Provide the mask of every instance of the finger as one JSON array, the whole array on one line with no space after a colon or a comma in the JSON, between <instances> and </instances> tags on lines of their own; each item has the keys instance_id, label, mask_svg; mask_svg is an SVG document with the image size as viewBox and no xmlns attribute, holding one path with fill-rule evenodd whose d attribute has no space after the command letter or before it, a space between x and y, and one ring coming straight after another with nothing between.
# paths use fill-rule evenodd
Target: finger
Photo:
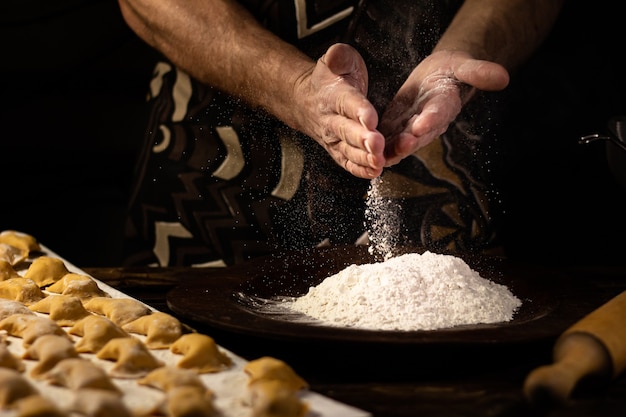
<instances>
[{"instance_id":1,"label":"finger","mask_svg":"<svg viewBox=\"0 0 626 417\"><path fill-rule=\"evenodd\" d=\"M389 139L385 153L385 166L391 166L396 164L416 150L418 146L418 138L411 134L406 132L402 132Z\"/></svg>"},{"instance_id":2,"label":"finger","mask_svg":"<svg viewBox=\"0 0 626 417\"><path fill-rule=\"evenodd\" d=\"M437 135L443 133L460 112L462 108L462 99L459 94L457 89L442 89L425 101L420 113L407 122L408 129L404 129L417 137L432 135Z\"/></svg>"},{"instance_id":3,"label":"finger","mask_svg":"<svg viewBox=\"0 0 626 417\"><path fill-rule=\"evenodd\" d=\"M380 156L374 157L365 150L351 146L344 141L337 141L327 145L327 151L335 161L347 171L358 177L365 178L373 178L381 174L385 161L382 151Z\"/></svg>"},{"instance_id":4,"label":"finger","mask_svg":"<svg viewBox=\"0 0 626 417\"><path fill-rule=\"evenodd\" d=\"M408 156L413 154L420 149L428 145L436 138L446 130L445 128L439 128L418 136L406 131L396 135L388 141L386 150L385 151L385 158L386 156L385 166L395 165Z\"/></svg>"},{"instance_id":5,"label":"finger","mask_svg":"<svg viewBox=\"0 0 626 417\"><path fill-rule=\"evenodd\" d=\"M345 93L337 96L336 109L337 114L356 123L364 130L374 132L378 125L378 113L366 97L354 91L346 91Z\"/></svg>"},{"instance_id":6,"label":"finger","mask_svg":"<svg viewBox=\"0 0 626 417\"><path fill-rule=\"evenodd\" d=\"M428 138L444 133L447 129L450 123L455 119L455 112L450 112L449 115L443 115L435 108L427 108L407 123L407 133L418 138Z\"/></svg>"},{"instance_id":7,"label":"finger","mask_svg":"<svg viewBox=\"0 0 626 417\"><path fill-rule=\"evenodd\" d=\"M360 165L366 165L378 170L384 163L384 156L385 138L380 132L369 130L361 124L344 117L337 116L330 121L331 129L334 134L336 140L343 144L342 153L354 162Z\"/></svg>"},{"instance_id":8,"label":"finger","mask_svg":"<svg viewBox=\"0 0 626 417\"><path fill-rule=\"evenodd\" d=\"M498 91L504 89L509 84L510 78L508 71L502 66L492 62L480 60L468 60L459 66L454 72L455 77L460 81L470 85L480 90L487 91Z\"/></svg>"},{"instance_id":9,"label":"finger","mask_svg":"<svg viewBox=\"0 0 626 417\"><path fill-rule=\"evenodd\" d=\"M341 154L355 165L358 165L364 167L371 168L375 170L379 170L384 164L384 158L382 157L379 158L362 149L348 145L344 143L340 145L342 145Z\"/></svg>"},{"instance_id":10,"label":"finger","mask_svg":"<svg viewBox=\"0 0 626 417\"><path fill-rule=\"evenodd\" d=\"M379 126L379 130L386 136L391 136L399 133L404 130L409 120L419 111L417 99L417 94L412 87L403 86L398 91L383 113Z\"/></svg>"},{"instance_id":11,"label":"finger","mask_svg":"<svg viewBox=\"0 0 626 417\"><path fill-rule=\"evenodd\" d=\"M372 179L377 177L382 174L382 167L378 169L372 169L371 167L359 165L349 160L345 160L344 164L343 166L345 170L349 172L353 175L360 178L368 179Z\"/></svg>"},{"instance_id":12,"label":"finger","mask_svg":"<svg viewBox=\"0 0 626 417\"><path fill-rule=\"evenodd\" d=\"M345 76L347 75L352 76L356 75L366 81L367 81L367 68L363 59L356 49L347 44L339 43L331 46L326 52L323 58L323 61L330 71L335 74ZM365 89L367 89L367 85L365 85Z\"/></svg>"}]
</instances>

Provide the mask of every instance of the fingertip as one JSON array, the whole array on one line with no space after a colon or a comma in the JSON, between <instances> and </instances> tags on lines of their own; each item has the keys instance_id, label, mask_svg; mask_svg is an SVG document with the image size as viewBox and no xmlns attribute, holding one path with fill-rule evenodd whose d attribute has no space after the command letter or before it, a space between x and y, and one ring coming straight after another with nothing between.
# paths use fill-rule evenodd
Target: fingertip
<instances>
[{"instance_id":1,"label":"fingertip","mask_svg":"<svg viewBox=\"0 0 626 417\"><path fill-rule=\"evenodd\" d=\"M368 131L363 137L363 146L366 151L370 154L381 154L384 152L385 142L385 138L380 132L376 131Z\"/></svg>"},{"instance_id":2,"label":"fingertip","mask_svg":"<svg viewBox=\"0 0 626 417\"><path fill-rule=\"evenodd\" d=\"M364 146L369 154L373 154L372 147L371 149L370 141L367 139L365 139L364 144Z\"/></svg>"},{"instance_id":3,"label":"fingertip","mask_svg":"<svg viewBox=\"0 0 626 417\"><path fill-rule=\"evenodd\" d=\"M503 89L507 87L509 85L510 81L510 76L509 72L505 70L504 72L500 72L499 77L500 75L500 88Z\"/></svg>"},{"instance_id":4,"label":"fingertip","mask_svg":"<svg viewBox=\"0 0 626 417\"><path fill-rule=\"evenodd\" d=\"M421 143L427 141L426 137L430 137L434 134L410 133L402 132L394 142L394 148L393 150L394 154L401 158L408 155L412 153L419 148L423 146Z\"/></svg>"},{"instance_id":5,"label":"fingertip","mask_svg":"<svg viewBox=\"0 0 626 417\"><path fill-rule=\"evenodd\" d=\"M373 154L368 154L367 159L367 161L369 169L376 170L381 170L385 163L385 159L383 156L379 157Z\"/></svg>"},{"instance_id":6,"label":"fingertip","mask_svg":"<svg viewBox=\"0 0 626 417\"><path fill-rule=\"evenodd\" d=\"M383 166L377 167L363 166L361 165L351 164L350 168L346 163L345 169L349 172L356 177L366 179L372 179L377 177L382 174Z\"/></svg>"},{"instance_id":7,"label":"fingertip","mask_svg":"<svg viewBox=\"0 0 626 417\"><path fill-rule=\"evenodd\" d=\"M368 168L366 171L369 179L373 179L376 178L382 174L383 169L382 167L378 169L376 169Z\"/></svg>"},{"instance_id":8,"label":"fingertip","mask_svg":"<svg viewBox=\"0 0 626 417\"><path fill-rule=\"evenodd\" d=\"M367 99L363 99L363 102L358 110L356 115L359 122L364 128L371 131L375 131L376 127L378 123L378 114L373 108L371 104Z\"/></svg>"},{"instance_id":9,"label":"fingertip","mask_svg":"<svg viewBox=\"0 0 626 417\"><path fill-rule=\"evenodd\" d=\"M352 174L360 178L367 179L373 179L381 175L382 171L382 168L378 169L376 169L369 167L360 167L363 168L356 171Z\"/></svg>"}]
</instances>

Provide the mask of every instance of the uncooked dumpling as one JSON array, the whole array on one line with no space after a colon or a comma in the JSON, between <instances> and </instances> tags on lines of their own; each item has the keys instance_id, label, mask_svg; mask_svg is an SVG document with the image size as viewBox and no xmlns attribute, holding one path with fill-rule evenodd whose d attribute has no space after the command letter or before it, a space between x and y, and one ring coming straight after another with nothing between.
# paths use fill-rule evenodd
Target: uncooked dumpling
<instances>
[{"instance_id":1,"label":"uncooked dumpling","mask_svg":"<svg viewBox=\"0 0 626 417\"><path fill-rule=\"evenodd\" d=\"M107 293L99 287L97 283L94 279L87 275L75 273L68 273L55 283L47 287L47 291L53 293L65 295L72 295L77 297L84 301L96 297L110 297Z\"/></svg>"},{"instance_id":2,"label":"uncooked dumpling","mask_svg":"<svg viewBox=\"0 0 626 417\"><path fill-rule=\"evenodd\" d=\"M199 333L190 333L182 336L175 342L170 347L171 352L183 355L182 359L176 364L179 368L192 369L199 373L207 373L218 372L229 368L232 364L232 360L218 348L213 338L207 335Z\"/></svg>"},{"instance_id":3,"label":"uncooked dumpling","mask_svg":"<svg viewBox=\"0 0 626 417\"><path fill-rule=\"evenodd\" d=\"M181 417L192 416L197 417L218 415L217 414L213 404L213 395L212 391L208 390L195 371L166 366L155 369L143 378L137 381L138 384L152 387L160 390L166 393L166 397L158 408L161 413L170 417Z\"/></svg>"},{"instance_id":4,"label":"uncooked dumpling","mask_svg":"<svg viewBox=\"0 0 626 417\"><path fill-rule=\"evenodd\" d=\"M295 392L281 381L273 379L267 380L257 380L249 387L250 391L250 404L253 410L252 414L256 417L304 417L309 412L309 407L307 403L303 402Z\"/></svg>"},{"instance_id":5,"label":"uncooked dumpling","mask_svg":"<svg viewBox=\"0 0 626 417\"><path fill-rule=\"evenodd\" d=\"M14 314L29 314L34 315L35 313L31 311L28 307L21 302L7 299L0 298L0 320L5 318Z\"/></svg>"},{"instance_id":6,"label":"uncooked dumpling","mask_svg":"<svg viewBox=\"0 0 626 417\"><path fill-rule=\"evenodd\" d=\"M0 298L18 301L28 305L36 302L46 297L46 296L36 283L32 280L27 278L12 278L4 281L0 281Z\"/></svg>"},{"instance_id":7,"label":"uncooked dumpling","mask_svg":"<svg viewBox=\"0 0 626 417\"><path fill-rule=\"evenodd\" d=\"M182 326L179 320L169 314L161 312L154 312L154 313L143 316L122 326L125 331L132 333L140 334L146 336L145 344L150 349L166 349L182 335Z\"/></svg>"},{"instance_id":8,"label":"uncooked dumpling","mask_svg":"<svg viewBox=\"0 0 626 417\"><path fill-rule=\"evenodd\" d=\"M133 417L131 411L127 408L119 394L110 391L95 389L82 389L76 393L74 402L71 409L81 415L97 417L108 417L112 416L119 417Z\"/></svg>"},{"instance_id":9,"label":"uncooked dumpling","mask_svg":"<svg viewBox=\"0 0 626 417\"><path fill-rule=\"evenodd\" d=\"M295 372L288 364L281 360L271 357L261 357L261 358L248 362L244 368L249 377L249 383L252 384L259 380L277 380L290 389L296 391L308 388L308 383L298 375Z\"/></svg>"},{"instance_id":10,"label":"uncooked dumpling","mask_svg":"<svg viewBox=\"0 0 626 417\"><path fill-rule=\"evenodd\" d=\"M83 304L88 311L105 316L118 325L122 326L152 312L147 306L137 300L128 298L120 298L94 297Z\"/></svg>"},{"instance_id":11,"label":"uncooked dumpling","mask_svg":"<svg viewBox=\"0 0 626 417\"><path fill-rule=\"evenodd\" d=\"M28 251L9 245L5 243L0 243L0 259L5 261L12 265L17 265L28 258Z\"/></svg>"},{"instance_id":12,"label":"uncooked dumpling","mask_svg":"<svg viewBox=\"0 0 626 417\"><path fill-rule=\"evenodd\" d=\"M0 343L0 368L4 368L13 369L20 372L25 369L24 365L21 359L12 354L8 347L5 343Z\"/></svg>"},{"instance_id":13,"label":"uncooked dumpling","mask_svg":"<svg viewBox=\"0 0 626 417\"><path fill-rule=\"evenodd\" d=\"M64 263L60 258L46 256L42 256L35 259L26 271L23 277L31 279L40 287L44 287L56 282L69 272Z\"/></svg>"},{"instance_id":14,"label":"uncooked dumpling","mask_svg":"<svg viewBox=\"0 0 626 417\"><path fill-rule=\"evenodd\" d=\"M0 243L8 244L9 245L25 250L29 252L40 251L41 249L40 245L34 237L28 234L21 232L13 230L5 230L0 233Z\"/></svg>"},{"instance_id":15,"label":"uncooked dumpling","mask_svg":"<svg viewBox=\"0 0 626 417\"><path fill-rule=\"evenodd\" d=\"M152 371L142 378L137 381L138 384L148 386L167 392L173 388L184 386L190 386L205 390L207 389L197 373L192 370L178 368L170 366L163 366Z\"/></svg>"},{"instance_id":16,"label":"uncooked dumpling","mask_svg":"<svg viewBox=\"0 0 626 417\"><path fill-rule=\"evenodd\" d=\"M219 415L214 406L213 399L213 395L211 391L199 389L191 386L182 386L173 388L167 392L165 402L162 408L169 417L209 417Z\"/></svg>"},{"instance_id":17,"label":"uncooked dumpling","mask_svg":"<svg viewBox=\"0 0 626 417\"><path fill-rule=\"evenodd\" d=\"M67 417L67 414L60 409L51 399L39 394L35 394L18 400L15 404L16 412L15 417Z\"/></svg>"},{"instance_id":18,"label":"uncooked dumpling","mask_svg":"<svg viewBox=\"0 0 626 417\"><path fill-rule=\"evenodd\" d=\"M14 268L12 264L8 261L0 257L0 281L4 281L8 279L15 278L19 278L21 277Z\"/></svg>"},{"instance_id":19,"label":"uncooked dumpling","mask_svg":"<svg viewBox=\"0 0 626 417\"><path fill-rule=\"evenodd\" d=\"M65 331L55 322L47 317L29 314L15 314L0 321L0 330L5 330L9 335L22 338L24 348L28 347L34 343L36 339L44 335L50 334L68 337Z\"/></svg>"},{"instance_id":20,"label":"uncooked dumpling","mask_svg":"<svg viewBox=\"0 0 626 417\"><path fill-rule=\"evenodd\" d=\"M120 327L104 316L93 315L89 315L79 321L67 331L70 334L82 337L76 342L75 347L79 353L97 353L106 343L115 338L122 338L129 337L129 334Z\"/></svg>"},{"instance_id":21,"label":"uncooked dumpling","mask_svg":"<svg viewBox=\"0 0 626 417\"><path fill-rule=\"evenodd\" d=\"M308 388L308 383L298 375L294 371L288 364L281 360L271 357L262 357L246 363L244 370L249 377L249 384L250 400L254 415L260 417L302 417L307 414L309 407L297 395L299 391Z\"/></svg>"},{"instance_id":22,"label":"uncooked dumpling","mask_svg":"<svg viewBox=\"0 0 626 417\"><path fill-rule=\"evenodd\" d=\"M68 358L59 362L43 376L48 383L68 388L72 390L78 390L88 388L115 392L119 392L119 388L114 383L104 370L88 359L84 359L80 358Z\"/></svg>"},{"instance_id":23,"label":"uncooked dumpling","mask_svg":"<svg viewBox=\"0 0 626 417\"><path fill-rule=\"evenodd\" d=\"M71 340L64 336L49 334L38 337L30 347L26 351L23 356L24 359L30 359L38 361L30 371L30 375L34 378L40 378L46 372L53 368L56 364L65 359L72 358L76 358L79 356Z\"/></svg>"},{"instance_id":24,"label":"uncooked dumpling","mask_svg":"<svg viewBox=\"0 0 626 417\"><path fill-rule=\"evenodd\" d=\"M60 326L73 326L76 322L89 315L92 315L84 307L81 301L78 297L63 295L51 295L28 307L33 311L48 314L50 319L54 321Z\"/></svg>"},{"instance_id":25,"label":"uncooked dumpling","mask_svg":"<svg viewBox=\"0 0 626 417\"><path fill-rule=\"evenodd\" d=\"M154 357L143 343L138 339L132 336L125 338L118 338L110 340L96 355L98 359L111 360L116 362L109 372L110 376L121 378L136 378L145 376L151 371L165 364Z\"/></svg>"},{"instance_id":26,"label":"uncooked dumpling","mask_svg":"<svg viewBox=\"0 0 626 417\"><path fill-rule=\"evenodd\" d=\"M19 372L13 369L5 368L0 368L0 408L11 406L17 401L32 395L38 394L37 389Z\"/></svg>"}]
</instances>

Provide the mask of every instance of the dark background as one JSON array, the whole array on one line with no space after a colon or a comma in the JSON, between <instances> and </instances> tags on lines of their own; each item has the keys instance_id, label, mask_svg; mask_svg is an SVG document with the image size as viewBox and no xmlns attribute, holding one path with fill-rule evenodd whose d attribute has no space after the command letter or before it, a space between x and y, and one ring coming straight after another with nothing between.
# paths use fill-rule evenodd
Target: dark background
<instances>
[{"instance_id":1,"label":"dark background","mask_svg":"<svg viewBox=\"0 0 626 417\"><path fill-rule=\"evenodd\" d=\"M509 112L503 123L503 130L500 139L504 146L503 157L499 159L501 197L504 202L505 214L502 226L507 249L510 255L550 263L583 264L587 263L624 264L626 248L626 189L620 186L607 163L604 143L578 145L579 137L596 132L607 133L607 122L612 117L626 114L626 69L623 58L626 35L624 23L617 4L605 0L593 1L566 1L565 8L549 37L542 47L515 77L508 93L511 97ZM626 153L619 152L619 164L626 166ZM626 174L621 183L626 184Z\"/></svg>"},{"instance_id":2,"label":"dark background","mask_svg":"<svg viewBox=\"0 0 626 417\"><path fill-rule=\"evenodd\" d=\"M136 155L143 133L145 96L156 54L126 27L115 0L63 1L4 0L0 6L0 102L0 229L15 229L30 233L51 249L78 266L115 266L120 259L124 213ZM623 53L626 39L618 2L586 1L567 2L566 8L546 43L516 75L502 102L510 104L499 133L503 148L495 166L497 198L505 213L498 218L507 251L515 257L550 263L623 263L626 234L626 191L619 186L607 163L604 143L578 145L578 136L605 131L609 117L626 113Z\"/></svg>"},{"instance_id":3,"label":"dark background","mask_svg":"<svg viewBox=\"0 0 626 417\"><path fill-rule=\"evenodd\" d=\"M124 210L136 154L143 134L145 100L155 53L132 33L123 20L115 0L67 0L57 1L9 0L0 4L1 44L0 74L2 111L0 115L0 229L16 229L32 234L48 247L70 261L81 266L115 265L120 256Z\"/></svg>"}]
</instances>

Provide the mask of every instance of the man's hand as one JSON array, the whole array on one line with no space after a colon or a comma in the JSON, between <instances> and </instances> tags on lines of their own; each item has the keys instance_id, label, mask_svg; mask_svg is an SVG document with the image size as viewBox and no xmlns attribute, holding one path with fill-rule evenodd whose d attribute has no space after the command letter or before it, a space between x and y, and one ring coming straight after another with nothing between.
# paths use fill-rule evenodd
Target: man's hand
<instances>
[{"instance_id":1,"label":"man's hand","mask_svg":"<svg viewBox=\"0 0 626 417\"><path fill-rule=\"evenodd\" d=\"M500 65L492 62L474 59L466 53L450 51L439 51L432 54L423 60L412 72L399 90L382 116L379 129L386 137L385 155L387 167L396 164L409 155L428 144L438 136L445 132L449 125L460 112L462 107L469 99L474 90L495 91L502 90L508 85L509 75L506 69Z\"/></svg>"},{"instance_id":2,"label":"man's hand","mask_svg":"<svg viewBox=\"0 0 626 417\"><path fill-rule=\"evenodd\" d=\"M354 48L345 44L335 44L319 59L311 72L300 79L295 94L300 96L304 104L301 130L316 140L331 156L338 164L357 177L366 178L374 178L381 174L385 162L384 155L384 137L376 129L378 122L378 115L372 104L367 100L368 78L367 68L361 56Z\"/></svg>"}]
</instances>

